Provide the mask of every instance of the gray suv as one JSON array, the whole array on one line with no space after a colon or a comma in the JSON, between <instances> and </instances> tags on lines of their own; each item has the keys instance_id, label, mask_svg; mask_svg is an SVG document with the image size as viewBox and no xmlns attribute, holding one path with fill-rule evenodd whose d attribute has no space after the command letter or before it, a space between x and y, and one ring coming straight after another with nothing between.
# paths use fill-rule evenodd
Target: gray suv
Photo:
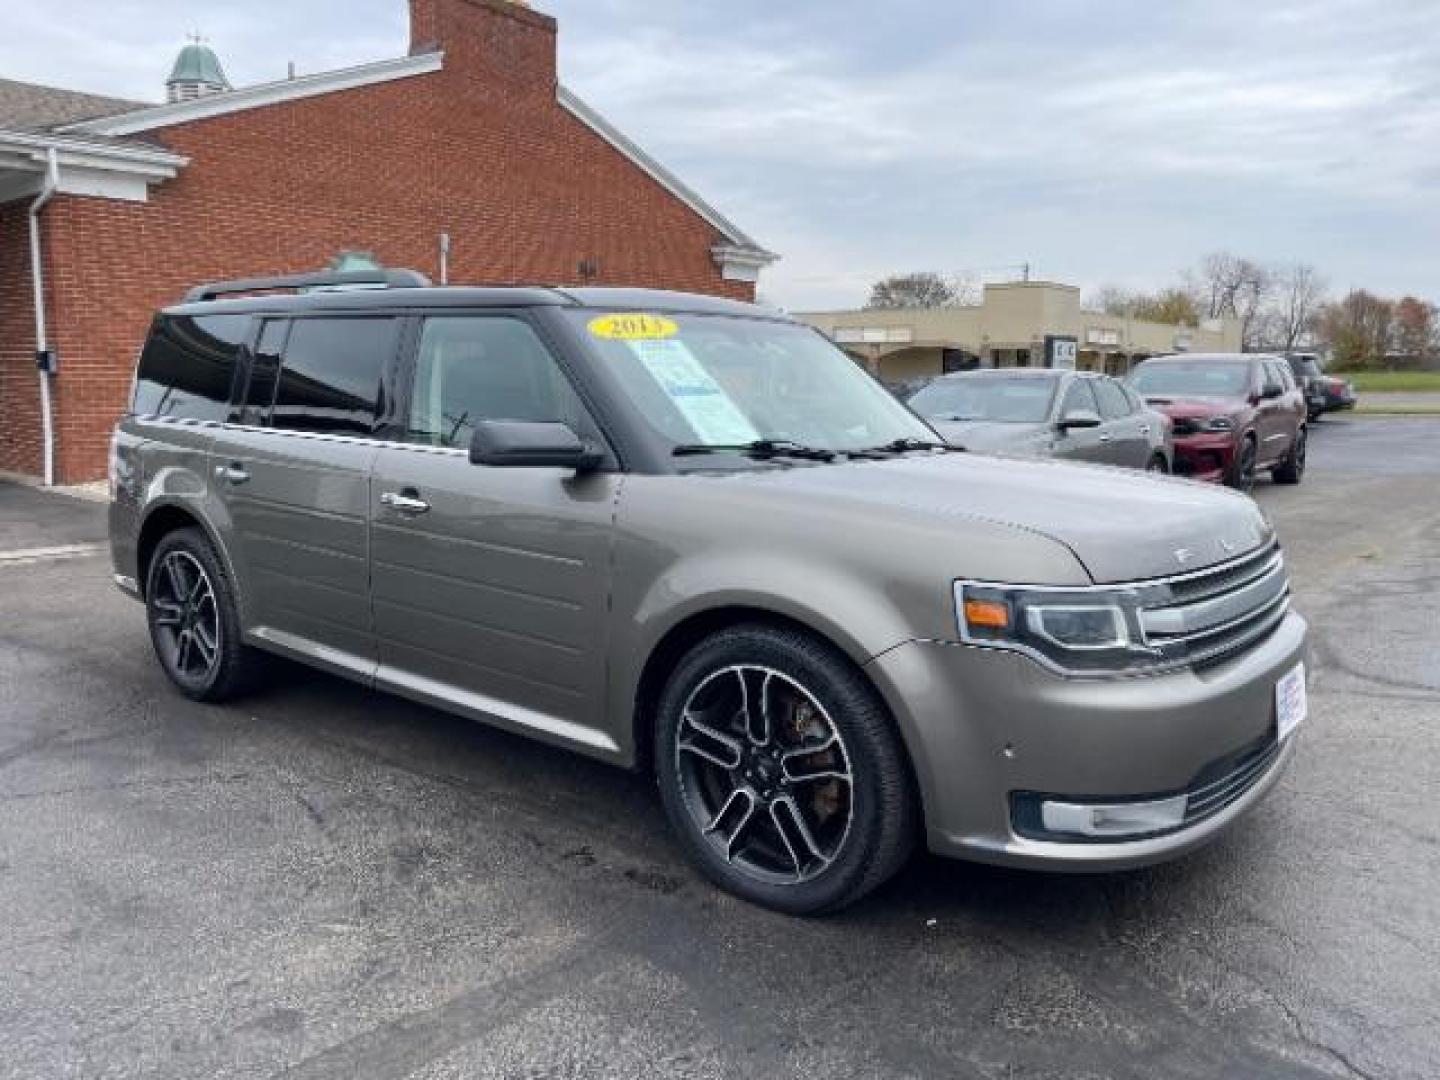
<instances>
[{"instance_id":1,"label":"gray suv","mask_svg":"<svg viewBox=\"0 0 1440 1080\"><path fill-rule=\"evenodd\" d=\"M653 775L672 827L700 869L725 889L789 913L834 911L877 887L921 840L941 854L1020 866L1090 870L1134 866L1178 855L1212 838L1261 800L1288 762L1305 709L1304 620L1292 611L1285 564L1271 528L1249 497L1143 473L971 455L951 447L817 332L758 306L675 293L589 288L433 288L411 271L377 275L318 275L205 285L157 316L138 364L132 405L113 438L111 530L117 584L143 601L159 664L184 695L213 702L241 692L267 652Z\"/></svg>"}]
</instances>

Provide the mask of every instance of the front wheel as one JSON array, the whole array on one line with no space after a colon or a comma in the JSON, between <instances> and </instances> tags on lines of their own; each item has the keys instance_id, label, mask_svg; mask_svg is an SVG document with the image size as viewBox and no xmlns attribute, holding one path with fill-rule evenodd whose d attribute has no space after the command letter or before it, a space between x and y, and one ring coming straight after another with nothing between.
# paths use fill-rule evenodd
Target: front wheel
<instances>
[{"instance_id":1,"label":"front wheel","mask_svg":"<svg viewBox=\"0 0 1440 1080\"><path fill-rule=\"evenodd\" d=\"M1307 440L1307 432L1305 428L1300 428L1289 453L1279 466L1272 470L1272 477L1275 482L1282 484L1298 484L1302 480L1306 464Z\"/></svg>"},{"instance_id":2,"label":"front wheel","mask_svg":"<svg viewBox=\"0 0 1440 1080\"><path fill-rule=\"evenodd\" d=\"M916 832L916 799L900 743L884 705L858 670L830 646L802 632L762 624L726 629L700 642L678 665L666 685L656 713L655 772L667 816L693 862L720 887L756 903L792 914L818 914L846 907L881 884L901 866L912 849Z\"/></svg>"},{"instance_id":3,"label":"front wheel","mask_svg":"<svg viewBox=\"0 0 1440 1080\"><path fill-rule=\"evenodd\" d=\"M1256 470L1257 448L1254 437L1246 435L1236 455L1230 473L1226 481L1229 486L1243 492L1249 492L1254 486Z\"/></svg>"},{"instance_id":4,"label":"front wheel","mask_svg":"<svg viewBox=\"0 0 1440 1080\"><path fill-rule=\"evenodd\" d=\"M1164 455L1158 453L1153 455L1146 467L1147 472L1158 474L1167 474L1171 471L1169 465Z\"/></svg>"}]
</instances>

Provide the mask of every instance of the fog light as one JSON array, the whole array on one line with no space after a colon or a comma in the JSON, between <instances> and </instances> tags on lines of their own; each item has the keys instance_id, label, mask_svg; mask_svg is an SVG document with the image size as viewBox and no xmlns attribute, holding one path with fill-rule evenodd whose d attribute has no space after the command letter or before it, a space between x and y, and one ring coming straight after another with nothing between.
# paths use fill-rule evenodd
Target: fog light
<instances>
[{"instance_id":1,"label":"fog light","mask_svg":"<svg viewBox=\"0 0 1440 1080\"><path fill-rule=\"evenodd\" d=\"M1147 802L1111 804L1076 804L1052 801L1043 802L1041 808L1042 823L1046 831L1096 837L1118 837L1151 833L1171 829L1183 824L1188 797L1183 796Z\"/></svg>"}]
</instances>

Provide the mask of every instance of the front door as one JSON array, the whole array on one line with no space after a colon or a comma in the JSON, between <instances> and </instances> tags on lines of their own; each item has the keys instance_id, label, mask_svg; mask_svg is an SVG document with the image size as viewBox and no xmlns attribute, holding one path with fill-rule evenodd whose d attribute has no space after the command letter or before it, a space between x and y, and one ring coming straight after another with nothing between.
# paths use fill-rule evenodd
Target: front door
<instances>
[{"instance_id":1,"label":"front door","mask_svg":"<svg viewBox=\"0 0 1440 1080\"><path fill-rule=\"evenodd\" d=\"M265 321L252 359L248 383L235 416L217 435L211 449L212 488L220 505L245 609L246 633L282 650L346 674L367 675L374 669L374 644L368 597L369 486L386 371L394 354L397 321L391 317L322 317Z\"/></svg>"},{"instance_id":2,"label":"front door","mask_svg":"<svg viewBox=\"0 0 1440 1080\"><path fill-rule=\"evenodd\" d=\"M1292 439L1293 422L1291 405L1285 394L1285 384L1275 362L1266 360L1258 364L1260 379L1256 427L1259 442L1257 463L1263 466L1275 463L1287 453Z\"/></svg>"},{"instance_id":3,"label":"front door","mask_svg":"<svg viewBox=\"0 0 1440 1080\"><path fill-rule=\"evenodd\" d=\"M1106 459L1108 463L1126 467L1143 469L1149 464L1150 450L1148 430L1142 431L1144 421L1134 408L1133 404L1118 382L1106 375L1093 380L1102 418L1102 437L1108 437L1106 444Z\"/></svg>"},{"instance_id":4,"label":"front door","mask_svg":"<svg viewBox=\"0 0 1440 1080\"><path fill-rule=\"evenodd\" d=\"M556 360L529 324L516 314L440 315L423 320L415 353L402 446L386 445L375 460L372 490L372 597L382 686L557 741L605 752L616 746L601 727L607 606L615 508L622 477L608 469L579 475L572 470L543 467L495 467L470 464L467 448L479 420L564 420L583 438L599 442L600 435Z\"/></svg>"},{"instance_id":5,"label":"front door","mask_svg":"<svg viewBox=\"0 0 1440 1080\"><path fill-rule=\"evenodd\" d=\"M1054 456L1074 460L1092 462L1108 462L1109 441L1101 427L1079 427L1057 430L1054 442ZM1062 419L1073 413L1082 412L1099 415L1099 405L1088 378L1075 377L1070 380L1057 414L1057 419Z\"/></svg>"}]
</instances>

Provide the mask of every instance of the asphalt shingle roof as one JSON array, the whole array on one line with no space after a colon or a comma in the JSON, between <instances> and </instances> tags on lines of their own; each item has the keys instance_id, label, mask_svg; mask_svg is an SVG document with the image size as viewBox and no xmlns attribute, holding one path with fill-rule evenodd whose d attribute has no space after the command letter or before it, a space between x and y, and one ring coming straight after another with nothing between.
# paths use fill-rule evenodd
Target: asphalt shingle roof
<instances>
[{"instance_id":1,"label":"asphalt shingle roof","mask_svg":"<svg viewBox=\"0 0 1440 1080\"><path fill-rule=\"evenodd\" d=\"M40 132L71 123L148 108L153 104L108 97L0 78L0 130Z\"/></svg>"}]
</instances>

